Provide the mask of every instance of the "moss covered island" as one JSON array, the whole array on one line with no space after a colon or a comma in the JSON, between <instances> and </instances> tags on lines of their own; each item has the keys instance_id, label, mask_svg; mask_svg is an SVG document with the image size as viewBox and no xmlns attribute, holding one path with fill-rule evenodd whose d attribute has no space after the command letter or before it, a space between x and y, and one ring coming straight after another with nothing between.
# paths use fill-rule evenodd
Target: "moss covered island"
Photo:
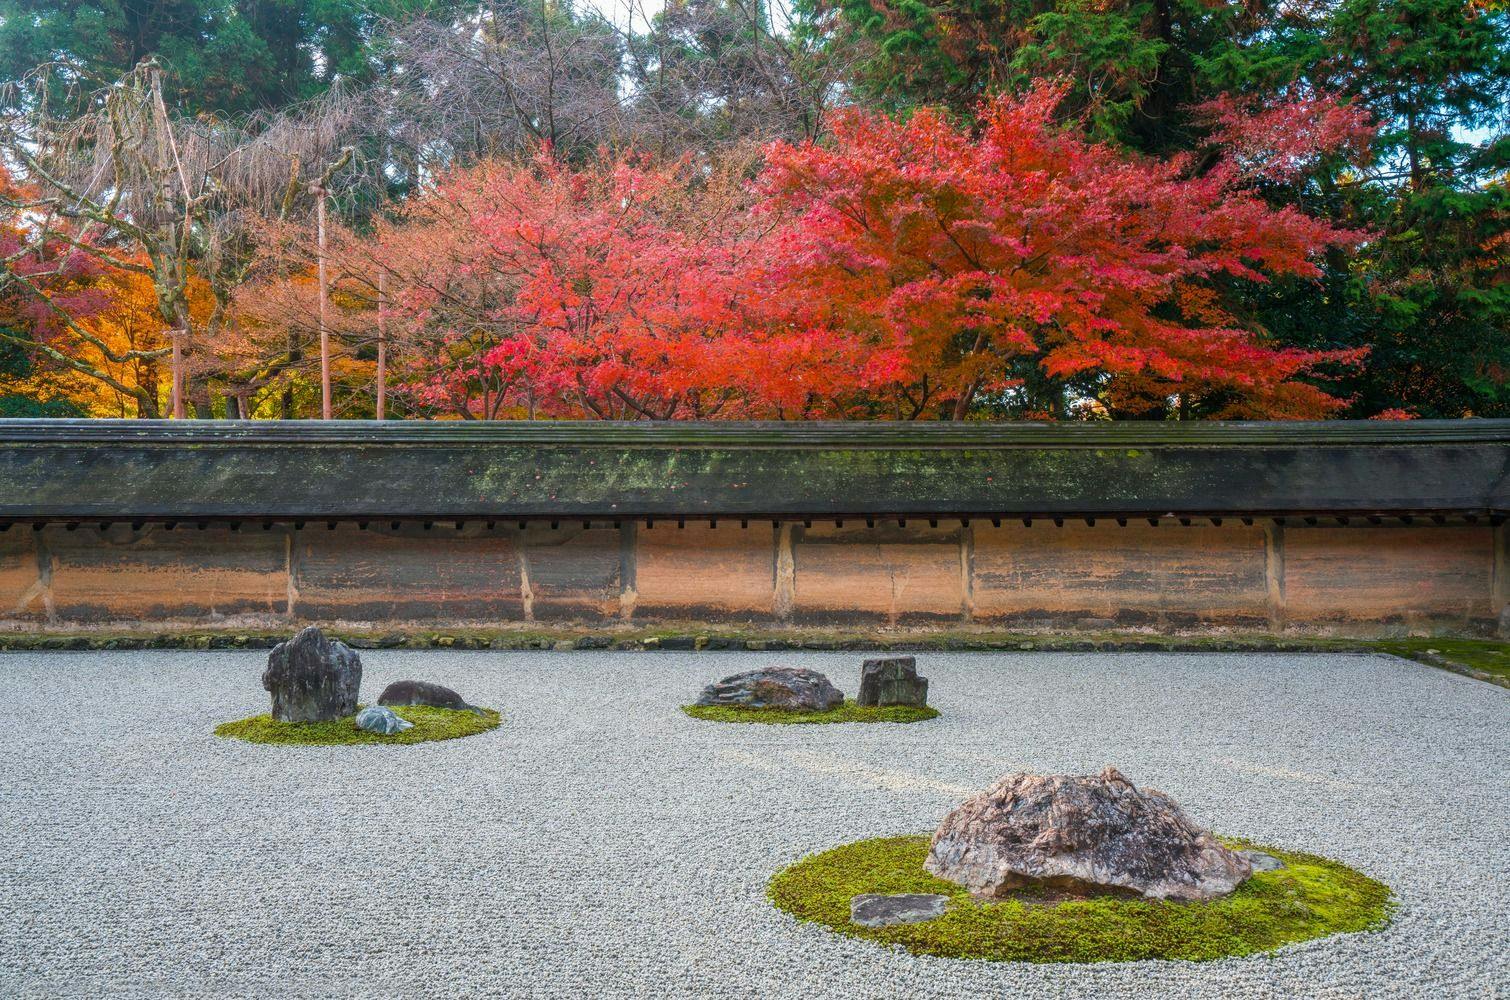
<instances>
[{"instance_id":1,"label":"moss covered island","mask_svg":"<svg viewBox=\"0 0 1510 1000\"><path fill-rule=\"evenodd\" d=\"M974 899L962 886L934 877L923 869L930 839L925 835L871 839L848 844L805 858L774 876L767 891L774 905L803 921L818 922L841 934L900 946L915 954L987 960L1044 963L1113 962L1161 959L1200 961L1265 952L1290 944L1333 934L1374 930L1387 924L1393 906L1389 887L1337 862L1310 855L1260 847L1285 863L1284 869L1257 873L1227 897L1208 903L1163 902L1108 896L1050 904L1026 899L985 902ZM951 896L945 915L926 922L878 928L863 927L850 922L850 898L861 893L931 893ZM1230 846L1258 847L1229 839Z\"/></svg>"},{"instance_id":2,"label":"moss covered island","mask_svg":"<svg viewBox=\"0 0 1510 1000\"><path fill-rule=\"evenodd\" d=\"M776 708L755 708L751 707L684 705L682 711L693 718L712 722L770 724L816 724L853 722L868 723L907 723L923 721L937 717L940 712L931 707L895 706L874 707L857 705L853 700L846 700L841 707L824 711L799 711Z\"/></svg>"},{"instance_id":3,"label":"moss covered island","mask_svg":"<svg viewBox=\"0 0 1510 1000\"><path fill-rule=\"evenodd\" d=\"M500 712L485 708L480 713L427 706L394 706L393 711L402 718L413 723L413 727L392 735L384 735L358 729L354 716L326 722L294 723L277 722L265 714L219 725L214 729L217 736L262 744L324 746L357 745L408 745L466 737L496 728L501 722Z\"/></svg>"}]
</instances>

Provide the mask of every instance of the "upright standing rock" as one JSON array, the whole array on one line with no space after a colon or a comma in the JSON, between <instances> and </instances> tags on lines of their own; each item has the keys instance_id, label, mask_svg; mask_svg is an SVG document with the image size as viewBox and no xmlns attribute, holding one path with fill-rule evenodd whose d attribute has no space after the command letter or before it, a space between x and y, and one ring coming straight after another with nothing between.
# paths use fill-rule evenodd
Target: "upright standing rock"
<instances>
[{"instance_id":1,"label":"upright standing rock","mask_svg":"<svg viewBox=\"0 0 1510 1000\"><path fill-rule=\"evenodd\" d=\"M272 717L279 722L329 721L352 715L356 711L362 668L358 655L343 643L326 638L318 627L311 626L302 630L291 640L279 644L271 650L262 680L264 688L272 694Z\"/></svg>"},{"instance_id":2,"label":"upright standing rock","mask_svg":"<svg viewBox=\"0 0 1510 1000\"><path fill-rule=\"evenodd\" d=\"M926 707L928 679L918 676L914 656L869 659L864 661L857 704L861 706L881 706L900 705Z\"/></svg>"}]
</instances>

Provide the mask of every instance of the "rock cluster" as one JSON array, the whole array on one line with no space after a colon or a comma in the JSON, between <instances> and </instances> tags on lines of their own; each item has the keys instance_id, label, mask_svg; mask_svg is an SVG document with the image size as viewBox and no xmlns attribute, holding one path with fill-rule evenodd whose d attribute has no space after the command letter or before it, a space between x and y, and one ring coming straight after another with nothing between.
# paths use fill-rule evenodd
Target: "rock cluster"
<instances>
[{"instance_id":1,"label":"rock cluster","mask_svg":"<svg viewBox=\"0 0 1510 1000\"><path fill-rule=\"evenodd\" d=\"M918 676L914 656L866 659L862 665L860 689L856 701L859 706L892 706L896 705L925 707L927 702L928 679Z\"/></svg>"},{"instance_id":2,"label":"rock cluster","mask_svg":"<svg viewBox=\"0 0 1510 1000\"><path fill-rule=\"evenodd\" d=\"M776 708L800 711L826 711L843 705L843 695L823 674L807 669L784 667L771 667L734 675L707 686L695 704L702 706L733 706L755 708Z\"/></svg>"},{"instance_id":3,"label":"rock cluster","mask_svg":"<svg viewBox=\"0 0 1510 1000\"><path fill-rule=\"evenodd\" d=\"M279 722L311 722L339 720L357 714L357 701L363 670L359 655L343 643L327 638L319 628L311 625L271 650L261 682L272 698L272 717ZM482 713L452 689L426 681L406 680L389 684L379 697L377 706L370 706L356 715L356 725L363 730L389 735L411 728L413 724L399 717L389 706L423 705Z\"/></svg>"},{"instance_id":4,"label":"rock cluster","mask_svg":"<svg viewBox=\"0 0 1510 1000\"><path fill-rule=\"evenodd\" d=\"M356 711L362 668L360 657L342 642L328 639L318 627L311 626L302 630L292 639L273 647L261 682L272 698L271 716L279 722L306 722L329 721L349 716Z\"/></svg>"},{"instance_id":5,"label":"rock cluster","mask_svg":"<svg viewBox=\"0 0 1510 1000\"><path fill-rule=\"evenodd\" d=\"M937 876L962 885L979 897L1001 897L1029 887L1077 895L1104 892L1130 893L1152 899L1203 900L1224 896L1251 875L1252 863L1191 820L1168 795L1153 789L1138 789L1112 766L1095 776L1012 774L961 804L946 817L934 835L924 867Z\"/></svg>"}]
</instances>

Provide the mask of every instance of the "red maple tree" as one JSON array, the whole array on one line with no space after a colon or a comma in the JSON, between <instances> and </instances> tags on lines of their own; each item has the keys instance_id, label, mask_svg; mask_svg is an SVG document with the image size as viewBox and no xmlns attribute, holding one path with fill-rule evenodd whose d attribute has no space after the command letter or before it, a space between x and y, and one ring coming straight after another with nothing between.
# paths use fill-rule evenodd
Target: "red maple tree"
<instances>
[{"instance_id":1,"label":"red maple tree","mask_svg":"<svg viewBox=\"0 0 1510 1000\"><path fill-rule=\"evenodd\" d=\"M1358 140L1359 123L1351 114L1310 115L1308 129L1284 128L1306 115L1293 107L1245 120L1225 104L1207 109L1227 153L1202 162L1138 158L1056 125L1052 113L1062 91L1044 87L1021 99L999 98L971 129L929 110L903 121L857 110L837 120L830 142L769 146L753 189L732 171L618 155L571 167L544 150L529 163L488 162L452 173L408 205L402 219L354 245L352 271L383 271L393 292L387 314L413 348L399 374L414 399L430 408L469 417L564 416L643 419L967 416L983 405L1059 418L1088 408L1121 416L1180 413L1222 417L1318 417L1343 404L1305 377L1360 359L1357 353L1276 349L1232 307L1231 287L1284 275L1315 276L1315 254L1359 239L1293 209L1269 206L1251 186L1285 176L1290 164Z\"/></svg>"},{"instance_id":2,"label":"red maple tree","mask_svg":"<svg viewBox=\"0 0 1510 1000\"><path fill-rule=\"evenodd\" d=\"M772 146L760 181L766 214L781 221L754 280L765 285L779 322L816 338L838 336L869 345L877 359L865 376L893 392L898 416L917 416L939 410L959 420L989 394L1019 395L1050 413L1064 413L1079 399L1123 416L1165 411L1176 398L1182 410L1217 417L1319 418L1343 403L1300 377L1359 360L1361 354L1274 348L1225 304L1224 284L1266 281L1277 275L1316 276L1315 254L1360 238L1288 207L1274 209L1246 186L1260 130L1232 131L1243 155L1223 158L1198 174L1186 156L1158 162L1095 143L1053 121L1062 88L1042 86L1022 99L1002 97L984 107L976 129L964 128L940 112L924 109L905 121L855 110L835 121L832 143ZM1355 119L1343 115L1305 134L1311 149L1354 137ZM1265 162L1289 163L1300 152L1292 148Z\"/></svg>"},{"instance_id":3,"label":"red maple tree","mask_svg":"<svg viewBox=\"0 0 1510 1000\"><path fill-rule=\"evenodd\" d=\"M546 150L527 164L492 162L454 172L409 206L400 223L382 228L365 252L392 276L397 295L390 313L419 348L409 367L411 395L430 407L475 418L506 415L654 419L810 415L820 388L841 390L855 385L852 368L866 361L837 331L813 333L764 324L747 264L759 238L750 215L748 187L734 178L713 177L684 163L656 164L631 156L606 158L578 168L564 164Z\"/></svg>"}]
</instances>

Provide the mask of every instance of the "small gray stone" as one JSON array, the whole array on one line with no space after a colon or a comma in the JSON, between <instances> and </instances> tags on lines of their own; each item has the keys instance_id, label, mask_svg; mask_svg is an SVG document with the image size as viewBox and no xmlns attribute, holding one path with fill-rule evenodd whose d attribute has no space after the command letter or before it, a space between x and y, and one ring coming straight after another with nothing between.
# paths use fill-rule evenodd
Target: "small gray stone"
<instances>
[{"instance_id":1,"label":"small gray stone","mask_svg":"<svg viewBox=\"0 0 1510 1000\"><path fill-rule=\"evenodd\" d=\"M914 656L867 659L863 662L860 686L856 702L862 706L883 706L902 705L920 707L926 706L928 679L918 676Z\"/></svg>"},{"instance_id":2,"label":"small gray stone","mask_svg":"<svg viewBox=\"0 0 1510 1000\"><path fill-rule=\"evenodd\" d=\"M1266 853L1255 850L1242 850L1237 852L1247 859L1253 871L1271 871L1283 869L1287 867L1280 859Z\"/></svg>"},{"instance_id":3,"label":"small gray stone","mask_svg":"<svg viewBox=\"0 0 1510 1000\"><path fill-rule=\"evenodd\" d=\"M879 927L922 922L937 918L945 913L949 899L947 895L923 894L860 894L851 899L851 922L866 927Z\"/></svg>"},{"instance_id":4,"label":"small gray stone","mask_svg":"<svg viewBox=\"0 0 1510 1000\"><path fill-rule=\"evenodd\" d=\"M384 735L392 735L412 727L413 723L401 718L389 708L382 706L368 706L357 713L355 721L359 729Z\"/></svg>"}]
</instances>

